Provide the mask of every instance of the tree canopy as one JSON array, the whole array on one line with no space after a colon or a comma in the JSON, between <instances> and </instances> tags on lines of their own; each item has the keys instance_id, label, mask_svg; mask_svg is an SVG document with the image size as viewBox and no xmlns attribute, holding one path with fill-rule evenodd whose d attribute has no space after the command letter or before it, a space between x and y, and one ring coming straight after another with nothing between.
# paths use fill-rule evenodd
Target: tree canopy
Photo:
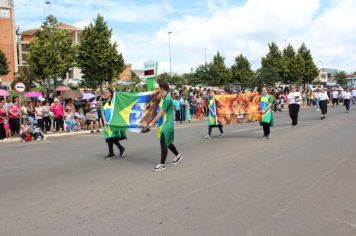
<instances>
[{"instance_id":1,"label":"tree canopy","mask_svg":"<svg viewBox=\"0 0 356 236\"><path fill-rule=\"evenodd\" d=\"M96 88L100 86L104 83L107 83L111 84L114 78L118 76L125 68L125 63L122 54L118 52L117 48L118 46L116 42L112 43L112 29L109 29L102 15L98 15L92 24L91 22L82 32L80 44L78 50L77 63L83 75L82 77L85 85L92 88Z\"/></svg>"}]
</instances>

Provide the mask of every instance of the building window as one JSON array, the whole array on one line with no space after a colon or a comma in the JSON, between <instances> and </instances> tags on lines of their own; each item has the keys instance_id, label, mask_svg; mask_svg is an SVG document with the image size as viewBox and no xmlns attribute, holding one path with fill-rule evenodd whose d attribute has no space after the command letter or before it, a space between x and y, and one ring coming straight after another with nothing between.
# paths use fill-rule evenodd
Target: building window
<instances>
[{"instance_id":1,"label":"building window","mask_svg":"<svg viewBox=\"0 0 356 236\"><path fill-rule=\"evenodd\" d=\"M28 52L29 48L29 45L27 44L21 44L21 48L23 52Z\"/></svg>"},{"instance_id":2,"label":"building window","mask_svg":"<svg viewBox=\"0 0 356 236\"><path fill-rule=\"evenodd\" d=\"M22 63L26 63L28 58L28 54L27 53L23 53L22 56Z\"/></svg>"},{"instance_id":3,"label":"building window","mask_svg":"<svg viewBox=\"0 0 356 236\"><path fill-rule=\"evenodd\" d=\"M69 79L73 79L74 77L74 70L73 69L69 69L68 73L68 77Z\"/></svg>"}]
</instances>

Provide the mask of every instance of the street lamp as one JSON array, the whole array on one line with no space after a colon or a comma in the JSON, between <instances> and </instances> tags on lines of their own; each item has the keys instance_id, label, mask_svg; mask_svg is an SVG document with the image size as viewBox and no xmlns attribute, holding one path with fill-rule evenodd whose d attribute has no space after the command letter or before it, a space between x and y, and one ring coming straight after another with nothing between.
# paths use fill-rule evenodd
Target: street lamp
<instances>
[{"instance_id":1,"label":"street lamp","mask_svg":"<svg viewBox=\"0 0 356 236\"><path fill-rule=\"evenodd\" d=\"M170 70L170 77L172 77L172 72L171 57L171 47L170 40L170 36L172 33L173 32L168 32L169 47L169 56Z\"/></svg>"},{"instance_id":2,"label":"street lamp","mask_svg":"<svg viewBox=\"0 0 356 236\"><path fill-rule=\"evenodd\" d=\"M49 6L49 15L51 15L51 2L48 0L49 1L45 1L45 4Z\"/></svg>"}]
</instances>

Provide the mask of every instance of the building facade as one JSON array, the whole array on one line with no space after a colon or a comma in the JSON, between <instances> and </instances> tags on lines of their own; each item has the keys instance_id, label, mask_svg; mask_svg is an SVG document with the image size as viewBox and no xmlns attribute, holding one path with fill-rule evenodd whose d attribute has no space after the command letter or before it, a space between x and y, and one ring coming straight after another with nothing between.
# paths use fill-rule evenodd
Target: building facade
<instances>
[{"instance_id":1,"label":"building facade","mask_svg":"<svg viewBox=\"0 0 356 236\"><path fill-rule=\"evenodd\" d=\"M20 35L19 39L17 43L18 53L18 65L21 66L28 66L27 58L28 58L29 49L29 45L30 41L36 38L36 33L38 29L28 29L30 30L23 31ZM72 40L75 45L77 45L80 43L81 33L82 30L74 26L67 24L63 23L59 23L58 28L66 31ZM72 83L73 81L77 81L81 79L81 72L79 68L71 68L67 74L67 77L63 83L68 84Z\"/></svg>"},{"instance_id":2,"label":"building facade","mask_svg":"<svg viewBox=\"0 0 356 236\"><path fill-rule=\"evenodd\" d=\"M315 82L318 82L325 85L329 85L331 86L336 84L335 75L338 71L337 69L323 68L319 70L319 74L318 76L315 80Z\"/></svg>"},{"instance_id":3,"label":"building facade","mask_svg":"<svg viewBox=\"0 0 356 236\"><path fill-rule=\"evenodd\" d=\"M7 58L10 71L7 75L0 77L0 84L6 84L8 87L15 78L15 74L17 70L16 47L16 39L15 20L14 7L13 0L0 0L0 50L5 53Z\"/></svg>"}]
</instances>

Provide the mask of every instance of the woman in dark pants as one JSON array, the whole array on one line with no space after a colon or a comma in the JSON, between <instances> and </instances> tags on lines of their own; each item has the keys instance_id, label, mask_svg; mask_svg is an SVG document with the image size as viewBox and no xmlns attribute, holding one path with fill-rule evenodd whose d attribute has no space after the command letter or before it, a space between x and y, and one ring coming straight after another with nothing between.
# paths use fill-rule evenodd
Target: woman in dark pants
<instances>
[{"instance_id":1,"label":"woman in dark pants","mask_svg":"<svg viewBox=\"0 0 356 236\"><path fill-rule=\"evenodd\" d=\"M120 151L120 157L124 157L125 153L125 149L120 143L121 140L128 139L124 130L116 129L114 130L108 125L114 105L112 102L112 98L114 94L112 89L108 89L104 91L104 96L106 100L102 107L102 111L101 115L104 127L103 130L104 136L106 141L108 145L109 153L106 157L107 158L104 159L109 160L116 157L115 156L113 149L114 144L117 146Z\"/></svg>"},{"instance_id":2,"label":"woman in dark pants","mask_svg":"<svg viewBox=\"0 0 356 236\"><path fill-rule=\"evenodd\" d=\"M324 119L326 118L327 110L327 106L329 99L329 97L327 93L324 88L322 88L318 96L319 96L319 104L321 111L321 118L319 119Z\"/></svg>"},{"instance_id":3,"label":"woman in dark pants","mask_svg":"<svg viewBox=\"0 0 356 236\"><path fill-rule=\"evenodd\" d=\"M264 135L263 135L262 139L270 139L271 137L270 127L273 126L273 118L272 111L273 99L271 95L269 95L266 87L263 87L262 90L260 100L260 105L262 113L261 125L263 126Z\"/></svg>"},{"instance_id":4,"label":"woman in dark pants","mask_svg":"<svg viewBox=\"0 0 356 236\"><path fill-rule=\"evenodd\" d=\"M203 136L207 139L210 139L211 137L212 130L214 127L218 127L220 134L218 137L222 138L224 134L223 129L223 127L220 123L219 125L217 119L216 115L215 100L214 102L215 91L213 90L211 90L209 95L211 97L208 103L209 114L208 115L208 134L205 136Z\"/></svg>"},{"instance_id":5,"label":"woman in dark pants","mask_svg":"<svg viewBox=\"0 0 356 236\"><path fill-rule=\"evenodd\" d=\"M10 128L13 135L17 135L19 134L20 126L20 109L19 104L17 96L14 100L13 104L9 106L8 112Z\"/></svg>"},{"instance_id":6,"label":"woman in dark pants","mask_svg":"<svg viewBox=\"0 0 356 236\"><path fill-rule=\"evenodd\" d=\"M168 83L163 81L159 81L159 89L160 93L159 96L161 100L159 104L159 112L150 124L149 126L152 127L157 123L158 126L156 132L157 136L160 141L161 151L161 160L159 164L152 171L160 171L166 169L165 164L168 152L168 149L173 152L175 156L173 164L178 164L182 159L182 157L177 150L174 144L174 110L173 103L172 99L168 93L169 89Z\"/></svg>"}]
</instances>

